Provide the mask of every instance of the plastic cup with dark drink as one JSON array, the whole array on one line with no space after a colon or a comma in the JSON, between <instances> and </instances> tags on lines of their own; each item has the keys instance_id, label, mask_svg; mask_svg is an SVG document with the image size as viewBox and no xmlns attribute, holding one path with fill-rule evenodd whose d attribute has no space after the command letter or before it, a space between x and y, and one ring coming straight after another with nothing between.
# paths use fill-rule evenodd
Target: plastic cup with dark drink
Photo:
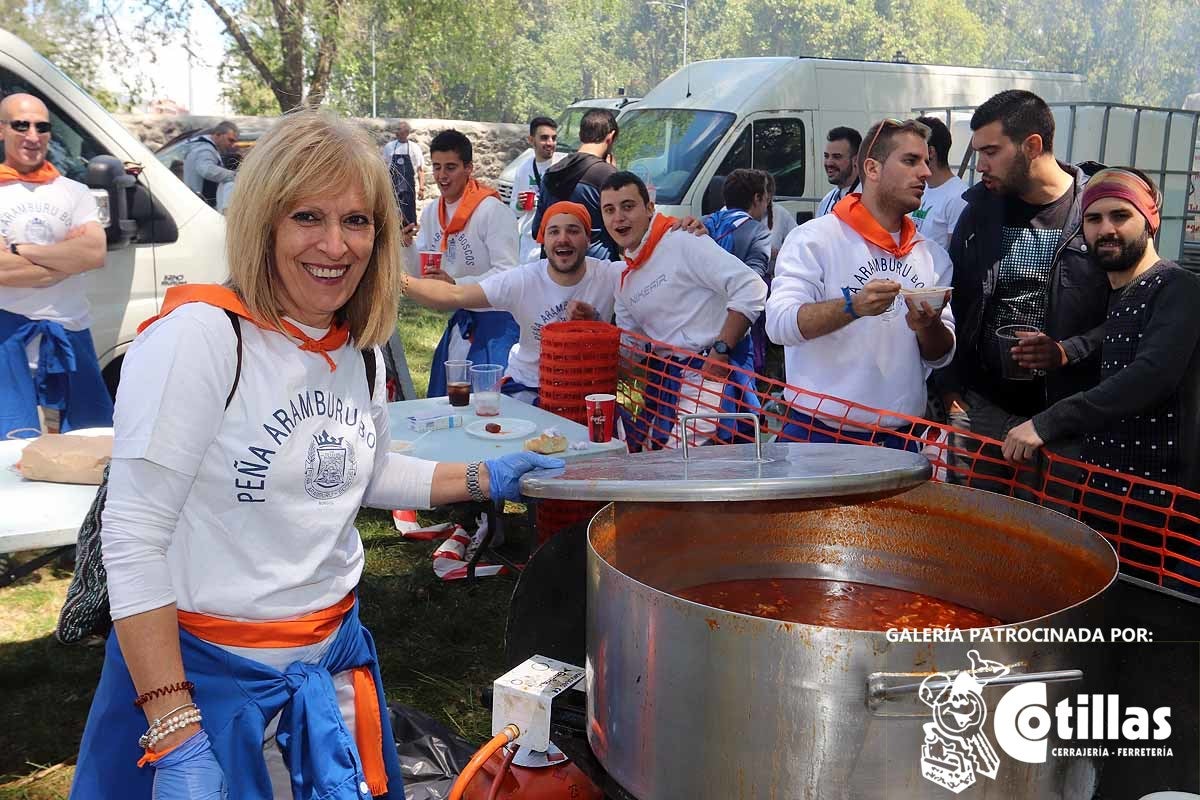
<instances>
[{"instance_id":1,"label":"plastic cup with dark drink","mask_svg":"<svg viewBox=\"0 0 1200 800\"><path fill-rule=\"evenodd\" d=\"M1041 333L1034 326L1014 324L1000 327L997 331L1000 353L1000 362L1002 366L1002 377L1007 380L1031 380L1036 376L1031 369L1022 366L1017 362L1011 349L1020 344L1022 340Z\"/></svg>"},{"instance_id":2,"label":"plastic cup with dark drink","mask_svg":"<svg viewBox=\"0 0 1200 800\"><path fill-rule=\"evenodd\" d=\"M596 443L606 443L612 440L613 433L616 399L615 395L603 393L585 395L588 433L590 441Z\"/></svg>"},{"instance_id":3,"label":"plastic cup with dark drink","mask_svg":"<svg viewBox=\"0 0 1200 800\"><path fill-rule=\"evenodd\" d=\"M497 416L500 412L500 391L503 369L502 365L488 364L471 366L470 371L475 404L475 413L479 416Z\"/></svg>"},{"instance_id":4,"label":"plastic cup with dark drink","mask_svg":"<svg viewBox=\"0 0 1200 800\"><path fill-rule=\"evenodd\" d=\"M441 269L442 253L436 250L427 250L419 252L419 261L422 276L426 275L433 271Z\"/></svg>"},{"instance_id":5,"label":"plastic cup with dark drink","mask_svg":"<svg viewBox=\"0 0 1200 800\"><path fill-rule=\"evenodd\" d=\"M468 406L470 402L471 388L470 370L473 364L471 360L448 360L444 362L447 385L447 394L451 406L462 407Z\"/></svg>"}]
</instances>

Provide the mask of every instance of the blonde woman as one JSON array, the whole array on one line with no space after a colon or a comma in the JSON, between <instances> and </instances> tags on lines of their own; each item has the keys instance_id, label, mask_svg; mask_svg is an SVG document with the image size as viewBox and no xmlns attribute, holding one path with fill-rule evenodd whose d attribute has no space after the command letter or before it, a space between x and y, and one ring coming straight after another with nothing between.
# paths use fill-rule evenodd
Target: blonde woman
<instances>
[{"instance_id":1,"label":"blonde woman","mask_svg":"<svg viewBox=\"0 0 1200 800\"><path fill-rule=\"evenodd\" d=\"M125 359L115 416L115 444L101 532L114 630L83 739L72 798L355 798L404 795L373 643L358 619L355 593L365 558L354 520L360 507L430 507L453 501L516 498L518 477L533 467L559 467L563 462L526 453L479 464L435 464L390 453L382 367L376 349L394 329L399 271L399 219L388 174L373 144L359 128L322 112L288 114L259 142L243 164L227 216L228 286L181 287L168 292L161 315L147 323Z\"/></svg>"}]
</instances>

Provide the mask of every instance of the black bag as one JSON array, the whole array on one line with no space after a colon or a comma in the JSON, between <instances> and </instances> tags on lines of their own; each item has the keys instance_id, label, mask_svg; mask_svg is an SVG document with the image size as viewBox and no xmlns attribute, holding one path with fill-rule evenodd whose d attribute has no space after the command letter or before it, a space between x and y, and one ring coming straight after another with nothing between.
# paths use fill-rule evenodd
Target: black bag
<instances>
[{"instance_id":1,"label":"black bag","mask_svg":"<svg viewBox=\"0 0 1200 800\"><path fill-rule=\"evenodd\" d=\"M106 467L94 500L80 528L77 539L75 568L55 630L55 637L63 644L78 643L91 635L106 636L112 625L101 546L101 519L107 496L109 468ZM242 364L242 338L239 316L227 310L237 341L236 366L235 376L224 406L228 409L238 385ZM375 354L373 349L361 350L366 368L369 396L373 397L375 378Z\"/></svg>"}]
</instances>

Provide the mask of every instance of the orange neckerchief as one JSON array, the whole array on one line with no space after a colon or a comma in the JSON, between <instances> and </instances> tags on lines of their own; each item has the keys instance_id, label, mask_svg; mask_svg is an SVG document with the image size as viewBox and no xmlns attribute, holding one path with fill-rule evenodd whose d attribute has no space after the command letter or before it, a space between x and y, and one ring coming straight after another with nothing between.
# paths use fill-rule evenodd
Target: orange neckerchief
<instances>
[{"instance_id":1,"label":"orange neckerchief","mask_svg":"<svg viewBox=\"0 0 1200 800\"><path fill-rule=\"evenodd\" d=\"M38 184L48 183L60 176L59 171L48 161L44 161L39 168L29 173L21 173L6 164L0 164L0 183L22 182Z\"/></svg>"},{"instance_id":2,"label":"orange neckerchief","mask_svg":"<svg viewBox=\"0 0 1200 800\"><path fill-rule=\"evenodd\" d=\"M245 622L226 619L193 612L177 611L181 629L203 640L218 645L255 648L291 648L316 644L334 633L345 615L354 605L355 595L351 593L333 606L291 620ZM371 669L365 665L351 669L354 690L355 720L355 738L367 783L372 795L386 794L388 782L383 759L382 724L377 692Z\"/></svg>"},{"instance_id":3,"label":"orange neckerchief","mask_svg":"<svg viewBox=\"0 0 1200 800\"><path fill-rule=\"evenodd\" d=\"M620 277L620 285L622 288L625 279L629 273L638 269L648 261L662 237L678 222L677 218L663 214L656 214L651 223L648 234L641 246L636 257L627 253L623 255L626 265Z\"/></svg>"},{"instance_id":4,"label":"orange neckerchief","mask_svg":"<svg viewBox=\"0 0 1200 800\"><path fill-rule=\"evenodd\" d=\"M852 228L869 243L898 258L904 258L913 250L918 241L916 227L912 220L906 215L902 218L900 235L898 243L878 222L862 202L860 193L852 193L844 198L835 205L832 213Z\"/></svg>"},{"instance_id":5,"label":"orange neckerchief","mask_svg":"<svg viewBox=\"0 0 1200 800\"><path fill-rule=\"evenodd\" d=\"M213 284L191 284L169 288L166 292L160 313L141 323L138 328L138 334L155 321L165 316L179 306L192 302L200 302L229 311L265 330L277 330L272 326L251 316L241 299L233 290L227 287ZM336 370L336 364L327 353L344 345L349 338L349 328L343 323L337 323L319 340L313 339L295 325L286 320L282 320L284 331L301 342L299 349L320 354L327 362L331 372Z\"/></svg>"},{"instance_id":6,"label":"orange neckerchief","mask_svg":"<svg viewBox=\"0 0 1200 800\"><path fill-rule=\"evenodd\" d=\"M470 218L480 203L488 197L500 198L499 194L495 189L485 188L474 179L470 179L467 184L461 197L453 218L447 222L446 217L446 203L444 197L438 199L438 219L442 232L442 238L440 244L440 251L446 252L449 237L464 230Z\"/></svg>"}]
</instances>

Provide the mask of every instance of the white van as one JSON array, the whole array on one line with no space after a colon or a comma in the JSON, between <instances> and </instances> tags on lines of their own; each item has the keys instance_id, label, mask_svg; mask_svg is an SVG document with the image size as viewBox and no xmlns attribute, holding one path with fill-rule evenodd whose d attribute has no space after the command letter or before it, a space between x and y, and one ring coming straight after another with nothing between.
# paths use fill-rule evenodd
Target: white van
<instances>
[{"instance_id":1,"label":"white van","mask_svg":"<svg viewBox=\"0 0 1200 800\"><path fill-rule=\"evenodd\" d=\"M0 97L23 91L41 98L49 108L52 131L49 159L62 174L101 190L102 212L107 208L108 253L104 267L87 273L93 325L91 331L110 392L116 388L122 358L142 321L157 313L166 288L179 284L223 282L227 273L224 251L225 226L223 217L189 189L159 160L79 86L21 39L0 29Z\"/></svg>"},{"instance_id":2,"label":"white van","mask_svg":"<svg viewBox=\"0 0 1200 800\"><path fill-rule=\"evenodd\" d=\"M665 213L702 215L720 208L723 177L737 167L769 170L776 179L778 200L803 221L829 189L821 161L826 131L841 124L863 131L883 117L911 118L913 108L977 105L1001 90L1016 88L1032 90L1051 103L1086 100L1085 78L1077 74L830 59L767 57L697 61L675 72L619 117L620 133L614 146L617 165L640 175L655 188L657 206Z\"/></svg>"}]
</instances>

